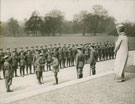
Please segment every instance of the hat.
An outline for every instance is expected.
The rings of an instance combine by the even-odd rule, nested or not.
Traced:
[[[78,45],[77,49],[81,49],[83,47],[79,46]]]
[[[4,59],[7,59],[8,57],[8,55],[6,55],[5,54]]]
[[[41,53],[38,55],[43,56],[43,54]]]

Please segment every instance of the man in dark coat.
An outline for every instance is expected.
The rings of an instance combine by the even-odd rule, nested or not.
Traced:
[[[4,58],[5,58],[4,67],[5,73],[5,77],[6,91],[8,92],[12,92],[12,90],[10,90],[10,86],[12,85],[12,81],[13,73],[11,63],[10,65],[8,58],[10,57],[6,55]]]
[[[92,75],[95,75],[96,73],[95,64],[96,66],[97,57],[97,53],[95,49],[93,48],[95,48],[92,44],[91,48],[90,57],[90,74],[91,76],[91,72],[92,70]]]
[[[83,78],[83,69],[85,62],[85,57],[81,50],[81,47],[78,47],[77,50],[78,54],[77,52],[76,59],[76,64],[77,76],[78,80],[80,78]]]

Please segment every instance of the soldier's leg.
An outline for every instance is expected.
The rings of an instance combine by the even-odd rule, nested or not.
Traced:
[[[3,76],[5,80],[5,71],[3,67]]]
[[[55,72],[54,75],[56,83],[57,85],[58,83],[58,75],[57,77],[58,73],[59,72]]]
[[[30,74],[32,74],[32,65],[30,63],[29,66]]]
[[[27,63],[26,68],[26,72],[28,76],[28,73],[29,65]]]
[[[95,66],[93,66],[92,69],[92,75],[95,75],[96,73]]]

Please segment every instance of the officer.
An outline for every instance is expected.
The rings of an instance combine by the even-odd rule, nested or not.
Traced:
[[[29,73],[30,72],[30,74],[32,74],[32,64],[33,58],[32,54],[30,50],[28,50],[26,56],[25,54],[26,58],[25,57],[26,61],[26,68],[27,76]],[[28,70],[29,70],[29,71],[28,71]]]
[[[18,65],[19,58],[16,53],[16,51],[13,51],[12,54],[11,58],[12,62],[13,75],[13,76],[17,77],[17,73]]]
[[[99,61],[103,60],[102,59],[102,44],[100,43],[98,52],[99,54]]]
[[[97,57],[97,53],[95,49],[94,50],[95,46],[93,45],[91,46],[90,59],[90,74],[91,76],[91,72],[92,70],[92,75],[95,75],[96,73],[95,64],[96,66]]]
[[[59,66],[58,60],[56,56],[54,55],[53,54],[52,60],[53,61],[49,64],[52,65],[53,69],[52,70],[54,73],[55,81],[54,85],[57,85],[58,83],[58,78]]]
[[[84,49],[85,53],[84,51],[85,57],[85,63],[87,64],[89,56],[89,50],[88,46],[85,46],[85,51]]]
[[[11,64],[10,64],[8,59],[9,57],[7,54],[4,58],[5,60],[4,64],[5,76],[6,92],[7,91],[8,92],[12,92],[12,90],[10,90],[10,86],[12,85],[12,80],[13,74],[12,76],[13,72],[12,69]]]
[[[24,52],[21,52],[19,58],[19,62],[20,70],[20,74],[23,78],[25,74],[25,70],[26,60],[25,62],[26,58],[24,54]]]
[[[44,83],[41,82],[41,78],[43,77],[43,69],[44,71],[43,67],[45,63],[43,56],[42,52],[41,54],[40,52],[39,56],[36,61],[36,74],[38,81],[39,86],[40,85]]]
[[[83,78],[83,69],[85,62],[85,58],[84,54],[83,54],[81,49],[83,48],[79,47],[77,49],[76,61],[76,65],[77,75],[78,80],[79,78]]]

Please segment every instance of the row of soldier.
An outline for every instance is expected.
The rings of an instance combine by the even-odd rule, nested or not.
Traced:
[[[58,59],[59,63],[59,67],[60,69],[73,66],[75,65],[75,57],[77,53],[77,49],[76,47],[80,46],[82,47],[82,51],[85,56],[85,63],[89,63],[88,62],[90,55],[90,47],[91,45],[95,45],[95,49],[97,52],[97,61],[107,60],[109,59],[113,59],[115,56],[113,51],[114,49],[114,44],[110,44],[107,42],[103,43],[105,44],[100,43],[96,44],[79,44],[81,45],[75,44],[67,44],[69,45],[64,44],[64,46],[61,46],[61,44],[56,45],[55,43],[54,46],[50,45],[49,48],[46,44],[45,47],[41,46],[40,49],[37,45],[35,48],[33,47],[32,46],[30,50],[27,46],[25,50],[21,47],[19,53],[17,49],[18,48],[14,48],[14,49],[11,53],[10,48],[7,48],[6,52],[3,52],[3,49],[0,49],[0,71],[3,71],[3,77],[5,77],[5,72],[3,67],[4,61],[4,57],[6,54],[9,58],[10,56],[9,61],[11,65],[12,63],[12,67],[14,71],[14,73],[13,71],[15,77],[17,77],[17,70],[19,66],[20,68],[20,75],[23,76],[29,74],[35,73],[35,64],[36,60],[41,52],[43,54],[44,62],[47,63],[47,64],[44,68],[44,71],[48,71],[51,70],[51,66],[49,65],[47,65],[52,62],[52,54],[54,54]],[[33,73],[32,71],[33,68]]]

